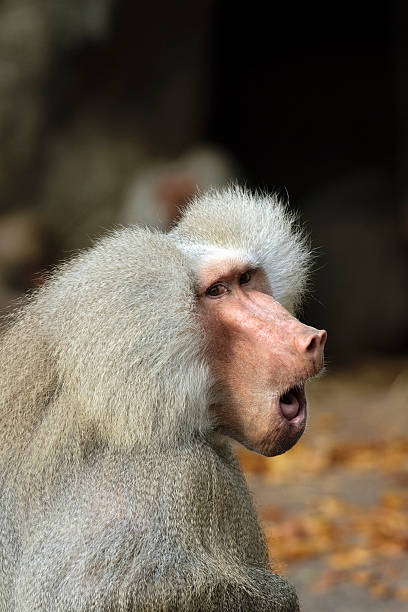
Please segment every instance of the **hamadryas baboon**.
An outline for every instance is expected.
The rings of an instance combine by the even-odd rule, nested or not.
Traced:
[[[242,474],[229,444],[230,437],[267,456],[282,453],[295,443],[304,429],[307,407],[302,383],[321,369],[326,333],[301,324],[291,314],[305,286],[309,262],[306,243],[290,216],[274,198],[253,196],[237,188],[201,195],[192,203],[177,226],[168,235],[136,227],[117,230],[60,268],[12,318],[1,342],[0,483],[0,611],[39,611],[237,612],[298,611],[297,595],[287,581],[270,570],[267,548]]]

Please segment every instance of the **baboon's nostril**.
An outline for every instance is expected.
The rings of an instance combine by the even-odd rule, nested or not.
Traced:
[[[309,343],[306,347],[306,351],[310,352],[310,351],[314,350],[317,346],[317,340],[314,336],[310,341]]]
[[[310,354],[316,353],[316,357],[320,353],[322,353],[326,342],[327,336],[327,332],[324,330],[313,330],[313,333],[306,334],[302,336],[298,341],[298,345],[301,351]]]

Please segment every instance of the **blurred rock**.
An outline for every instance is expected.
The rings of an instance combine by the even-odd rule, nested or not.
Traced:
[[[77,120],[70,123],[68,127],[52,137],[47,148],[47,161],[42,192],[40,212],[43,218],[53,229],[56,241],[64,254],[69,256],[71,251],[89,246],[90,242],[99,236],[117,222],[127,185],[139,167],[147,163],[146,154],[137,141],[131,135],[114,126],[110,127],[94,117],[81,115]]]

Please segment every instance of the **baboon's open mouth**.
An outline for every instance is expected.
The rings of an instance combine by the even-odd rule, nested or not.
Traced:
[[[279,401],[279,405],[281,413],[285,419],[291,422],[295,422],[304,418],[306,411],[306,397],[303,384],[294,386],[280,396]]]

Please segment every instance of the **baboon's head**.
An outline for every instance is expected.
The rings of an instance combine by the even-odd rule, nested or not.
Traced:
[[[236,188],[200,195],[187,209],[178,225],[168,234],[133,227],[117,230],[61,268],[30,303],[27,316],[34,316],[50,349],[58,381],[58,393],[67,396],[64,406],[69,406],[76,423],[89,423],[115,444],[149,446],[211,435],[215,429],[266,455],[284,452],[297,441],[306,424],[305,380],[321,370],[326,333],[301,324],[292,314],[305,288],[309,266],[309,252],[304,238],[283,206],[274,198],[253,196]]]
[[[214,193],[202,196],[192,203],[179,224],[172,232],[178,246],[186,255],[195,274],[198,319],[206,336],[208,363],[215,381],[214,396],[210,409],[219,430],[262,454],[273,455],[285,452],[299,439],[306,425],[307,407],[304,384],[308,378],[317,374],[323,368],[323,351],[327,335],[324,330],[318,330],[300,323],[291,312],[299,301],[307,280],[309,252],[302,234],[295,228],[293,219],[277,201],[270,198],[254,197],[243,191],[231,189],[220,194]]]

